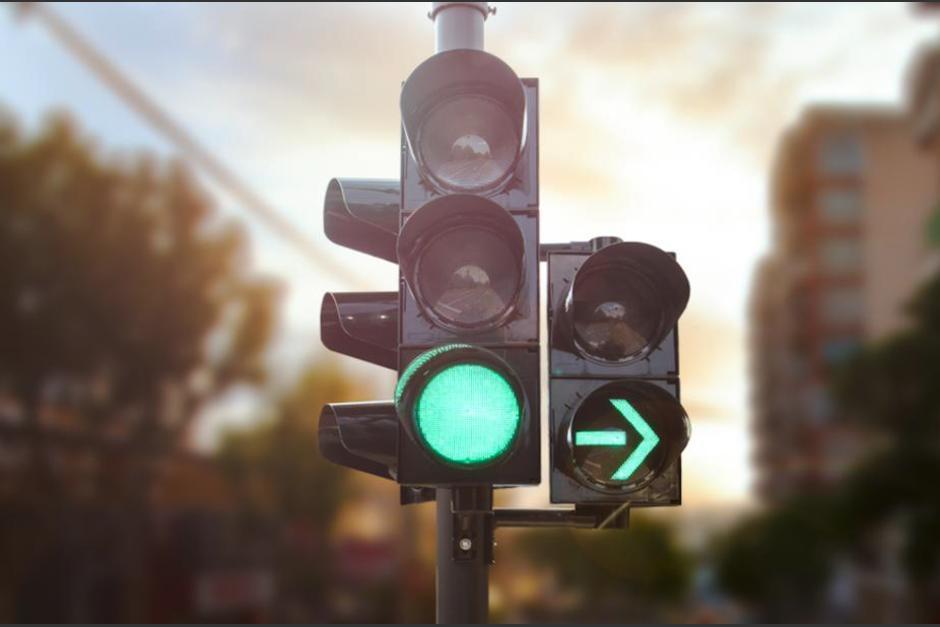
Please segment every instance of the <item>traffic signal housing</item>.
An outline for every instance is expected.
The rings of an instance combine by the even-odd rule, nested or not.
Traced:
[[[689,282],[673,256],[651,245],[608,237],[564,245],[539,245],[538,152],[538,82],[519,78],[504,62],[479,49],[440,52],[421,64],[404,83],[401,96],[401,180],[333,179],[324,202],[324,229],[333,242],[399,264],[399,291],[325,294],[320,312],[323,343],[332,350],[398,371],[399,379],[392,402],[328,404],[321,415],[321,450],[335,462],[396,480],[407,488],[534,485],[540,482],[539,253],[548,264],[548,293],[551,501],[585,506],[678,504],[681,500],[681,453],[689,438],[689,420],[680,403],[677,322],[689,299]]]
[[[545,246],[548,269],[550,441],[550,501],[581,505],[630,503],[631,507],[681,504],[681,453],[689,439],[689,420],[680,403],[677,322],[689,299],[689,283],[674,257],[651,245],[605,237],[582,243]]]
[[[479,50],[460,49],[439,53],[418,66],[404,84],[401,96],[402,131],[401,210],[397,254],[400,270],[399,348],[399,381],[395,401],[400,421],[398,444],[398,482],[407,486],[513,485],[538,484],[540,475],[538,184],[538,82],[520,79],[501,59]]]
[[[321,449],[327,458],[344,465],[394,479],[407,488],[537,484],[540,479],[538,155],[538,85],[533,79],[522,80],[499,58],[478,50],[461,49],[438,53],[421,64],[404,83],[401,96],[402,133],[400,181],[336,178],[329,184],[324,204],[324,230],[338,244],[399,264],[400,276],[398,292],[326,293],[321,306],[321,338],[331,350],[399,371],[394,402],[326,405],[320,417]]]
[[[352,249],[390,261],[395,262],[400,208],[400,184],[394,180],[356,179],[332,179],[329,184],[324,200],[324,231],[330,240]],[[398,367],[399,294],[393,291],[380,292],[327,292],[322,299],[320,318],[321,342],[331,350],[393,370]],[[321,411],[318,429],[320,454],[334,463],[389,479],[397,478],[397,447],[398,421],[394,403],[390,402],[328,403]]]

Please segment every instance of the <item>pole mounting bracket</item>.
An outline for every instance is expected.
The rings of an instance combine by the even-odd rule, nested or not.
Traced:
[[[626,529],[629,525],[630,502],[614,505],[577,505],[573,510],[561,509],[495,509],[495,527],[570,527],[586,529]]]

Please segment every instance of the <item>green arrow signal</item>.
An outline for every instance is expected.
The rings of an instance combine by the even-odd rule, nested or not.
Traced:
[[[622,431],[598,430],[598,431],[584,430],[575,433],[575,446],[625,446],[627,442],[626,432]]]
[[[641,437],[641,441],[637,447],[611,477],[612,480],[624,481],[628,480],[658,444],[660,439],[650,426],[628,401],[624,399],[610,399],[611,403],[624,418],[631,424]]]

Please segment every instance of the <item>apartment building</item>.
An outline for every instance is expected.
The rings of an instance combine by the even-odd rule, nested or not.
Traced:
[[[911,117],[896,109],[852,106],[816,106],[808,108],[778,144],[771,180],[770,202],[774,235],[773,246],[756,273],[751,302],[751,356],[753,425],[758,496],[771,503],[795,494],[810,492],[839,476],[867,446],[861,434],[839,419],[828,390],[834,368],[864,342],[890,333],[905,326],[904,303],[934,266],[925,237],[925,223],[940,198],[940,155],[917,144]]]

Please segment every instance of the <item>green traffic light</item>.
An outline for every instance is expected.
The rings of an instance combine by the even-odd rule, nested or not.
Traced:
[[[518,432],[522,418],[520,405],[514,389],[506,377],[490,367],[475,363],[455,363],[432,375],[420,392],[415,404],[415,424],[423,442],[435,454],[452,463],[467,466],[486,464],[499,458],[510,448]]]
[[[626,481],[631,477],[650,454],[660,441],[659,437],[649,424],[637,411],[630,402],[625,399],[610,399],[611,403],[617,410],[637,431],[641,438],[640,444],[610,478],[614,480]]]
[[[585,484],[620,493],[636,491],[646,486],[676,460],[688,439],[688,419],[682,407],[668,391],[654,384],[645,382],[617,381],[602,386],[586,396],[575,412],[567,426],[567,433],[562,436],[568,445],[576,477]]]

